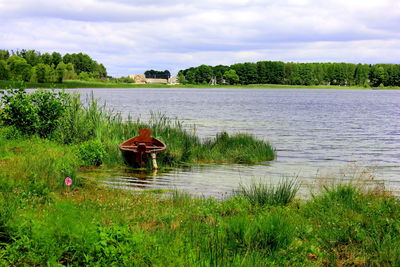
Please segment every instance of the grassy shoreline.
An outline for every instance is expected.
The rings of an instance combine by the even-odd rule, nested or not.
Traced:
[[[9,126],[0,125],[0,266],[244,266],[293,265],[300,266],[375,265],[392,266],[400,263],[400,201],[381,188],[368,189],[355,184],[326,185],[308,201],[295,198],[299,185],[296,180],[283,180],[279,185],[259,184],[240,188],[230,196],[220,201],[215,199],[193,198],[185,192],[174,192],[171,196],[159,195],[159,191],[135,193],[102,186],[99,178],[82,178],[79,173],[83,166],[103,164],[110,166],[122,164],[117,145],[127,137],[133,136],[138,128],[149,127],[153,129],[153,135],[162,139],[169,145],[168,152],[158,158],[166,167],[188,162],[219,161],[243,163],[252,163],[275,158],[275,152],[268,143],[245,134],[233,135],[222,133],[204,143],[199,143],[195,136],[185,132],[178,121],[171,121],[161,116],[147,123],[136,121],[122,121],[120,117],[110,114],[94,100],[85,105],[79,102],[79,96],[72,97],[39,90],[28,95],[23,89],[10,94],[15,98],[5,98],[1,109],[2,121]],[[61,111],[60,116],[41,118],[45,112],[36,112],[47,108],[52,111]],[[65,185],[66,176],[72,179],[72,186]],[[60,102],[68,105],[57,107]],[[32,107],[30,99],[37,103]],[[243,148],[251,149],[243,154]]]
[[[314,86],[292,85],[264,84],[238,85],[194,85],[190,84],[184,85],[175,85],[153,84],[138,84],[116,83],[104,82],[106,81],[98,82],[74,81],[66,81],[62,83],[32,83],[28,82],[26,83],[6,81],[0,81],[0,89],[4,89],[14,87],[20,87],[22,83],[25,88],[58,88],[62,89],[89,88],[189,88],[227,88],[250,89],[323,89],[360,90],[370,90],[373,88],[367,87],[367,88],[360,86],[336,86],[322,85]],[[381,90],[400,90],[400,87],[385,87],[377,89]]]
[[[80,178],[73,146],[68,149],[54,142],[33,138],[24,141],[8,139],[0,136],[0,266],[53,266],[58,264],[72,266],[144,266],[255,266],[282,265],[311,266],[396,265],[400,260],[400,201],[381,189],[367,189],[355,184],[326,185],[309,200],[294,199],[298,185],[296,181],[284,180],[280,185],[256,184],[246,188],[239,188],[237,193],[221,200],[190,197],[186,192],[175,192],[169,197],[153,192],[136,193],[102,186],[96,178]],[[71,188],[62,183],[67,175],[74,180]]]

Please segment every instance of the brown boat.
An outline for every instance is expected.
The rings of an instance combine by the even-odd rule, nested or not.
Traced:
[[[129,139],[122,143],[119,147],[121,151],[126,163],[133,166],[142,168],[146,166],[149,155],[151,155],[153,168],[157,169],[156,157],[156,153],[161,152],[166,150],[166,145],[159,140],[151,136],[151,129],[139,129],[139,135],[135,137]]]

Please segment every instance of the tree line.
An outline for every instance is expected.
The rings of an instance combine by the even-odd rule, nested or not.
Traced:
[[[0,50],[0,80],[7,80],[44,83],[47,82],[56,82],[60,83],[64,80],[81,79],[79,80],[99,79],[107,77],[107,71],[103,64],[100,64],[86,54],[81,53],[65,54],[63,57],[59,52],[48,53],[44,53],[34,50],[27,50],[26,49],[14,51]]]
[[[272,84],[295,85],[328,85],[351,86],[355,85],[368,87],[371,86],[400,86],[400,64],[372,64],[332,63],[299,63],[275,61],[261,61],[256,63],[239,63],[228,66],[222,65],[214,66],[202,65],[179,71],[178,76],[179,81],[184,84],[239,84],[243,85],[252,84]]]
[[[148,70],[144,72],[146,78],[159,79],[169,79],[171,76],[170,72],[168,70],[162,71],[152,70]]]

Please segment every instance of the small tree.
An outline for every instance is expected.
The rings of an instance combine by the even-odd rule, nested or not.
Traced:
[[[63,77],[63,80],[69,80],[76,79],[76,75],[77,77],[74,67],[75,66],[71,63],[67,63],[66,66],[66,72]]]
[[[67,71],[66,64],[62,62],[61,62],[57,65],[56,70],[56,80],[58,83],[62,83],[65,75],[66,75]]]
[[[228,84],[237,84],[239,81],[239,77],[236,72],[235,70],[231,69],[227,71],[226,71],[223,76],[223,77]]]
[[[10,72],[11,79],[18,81],[29,81],[30,77],[31,70],[31,66],[27,63],[25,59],[19,56],[15,55],[12,55],[7,61],[7,62]]]
[[[52,70],[50,66],[46,64],[40,63],[35,67],[37,80],[40,83],[51,82],[52,74]]]
[[[82,72],[78,75],[78,79],[81,80],[88,81],[90,79],[90,75],[86,72]]]
[[[4,60],[0,60],[0,80],[8,80],[9,78],[9,72],[8,67],[5,61]]]
[[[179,72],[177,76],[178,80],[179,83],[184,84],[188,83],[188,82],[185,77],[183,73],[181,72]]]

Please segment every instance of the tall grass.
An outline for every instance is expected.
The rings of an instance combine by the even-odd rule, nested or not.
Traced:
[[[296,177],[296,179],[284,179],[276,185],[272,185],[267,183],[257,182],[259,183],[253,183],[247,186],[242,184],[240,185],[238,190],[234,191],[234,195],[240,197],[247,199],[252,205],[261,205],[259,206],[270,205],[275,206],[282,205],[286,205],[293,201],[299,189],[299,184]]]

